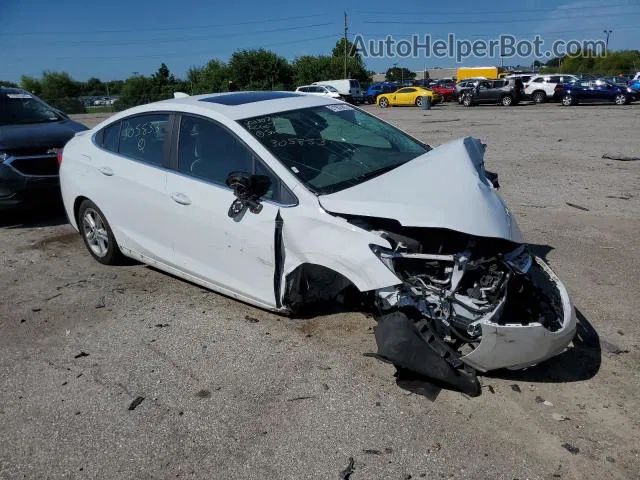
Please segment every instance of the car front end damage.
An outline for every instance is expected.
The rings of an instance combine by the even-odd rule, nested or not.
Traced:
[[[320,202],[326,210],[345,220],[353,227],[368,234],[370,250],[398,282],[371,289],[378,322],[376,333],[379,356],[391,362],[400,370],[412,371],[472,395],[479,394],[479,384],[475,373],[503,368],[518,369],[529,367],[559,353],[571,342],[576,330],[575,313],[565,287],[543,259],[531,254],[511,213],[497,192],[499,186],[496,175],[483,169],[485,146],[475,138],[465,138],[438,147],[419,158],[380,177],[342,192],[321,198]]]

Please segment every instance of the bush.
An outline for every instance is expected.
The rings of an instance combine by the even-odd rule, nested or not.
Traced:
[[[87,113],[85,107],[83,103],[80,99],[76,98],[66,97],[67,98],[55,99],[48,102],[50,105],[62,111],[67,114]]]

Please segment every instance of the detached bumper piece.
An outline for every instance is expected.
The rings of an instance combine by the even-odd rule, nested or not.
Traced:
[[[415,320],[399,310],[378,317],[375,335],[379,356],[395,365],[397,368],[407,370],[422,375],[434,383],[473,396],[480,396],[481,388],[474,370],[463,363],[458,353],[450,347],[434,333],[426,319]]]

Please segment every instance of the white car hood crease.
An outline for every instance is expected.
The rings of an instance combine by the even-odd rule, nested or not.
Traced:
[[[332,194],[319,196],[319,202],[325,210],[334,213],[394,219],[404,226],[417,227],[442,228],[478,236],[504,239],[519,243],[523,241],[521,232],[499,194],[484,175],[483,163],[484,147],[478,139],[466,137],[442,145],[391,171],[357,185]]]

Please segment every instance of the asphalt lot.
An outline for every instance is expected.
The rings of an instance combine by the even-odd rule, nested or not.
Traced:
[[[566,284],[578,310],[581,327],[571,350],[527,371],[498,372],[482,377],[483,395],[474,399],[422,385],[395,385],[394,368],[362,354],[376,351],[371,318],[353,312],[308,319],[289,319],[258,310],[144,266],[104,267],[91,259],[79,237],[56,211],[0,216],[0,478],[96,478],[337,479],[351,456],[356,461],[352,479],[458,478],[527,479],[636,479],[640,468],[640,394],[639,298],[640,272],[640,163],[602,159],[603,153],[640,156],[640,105],[562,107],[556,104],[466,108],[447,103],[426,113],[415,108],[367,109],[435,146],[468,134],[487,142],[487,168],[500,174],[501,191],[526,236]],[[105,115],[83,115],[77,119],[91,126]],[[145,398],[133,411],[128,408],[138,396]]]

